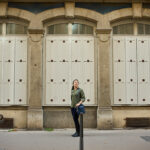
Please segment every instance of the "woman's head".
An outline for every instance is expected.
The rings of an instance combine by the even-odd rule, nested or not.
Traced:
[[[79,80],[78,79],[74,79],[73,82],[73,84],[72,89],[77,88],[78,88],[79,84]]]

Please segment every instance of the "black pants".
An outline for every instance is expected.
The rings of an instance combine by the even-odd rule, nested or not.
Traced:
[[[78,113],[76,112],[76,108],[71,108],[71,110],[74,122],[77,134],[78,133],[80,133],[80,127],[78,119],[79,117]]]

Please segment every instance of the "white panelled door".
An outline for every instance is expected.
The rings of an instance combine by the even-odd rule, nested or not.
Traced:
[[[81,47],[83,51],[83,61],[82,59],[83,65],[83,89],[85,89],[85,94],[87,98],[87,99],[86,103],[91,104],[93,104],[94,96],[94,49],[93,44],[94,46],[94,40],[92,39],[84,39],[83,42],[82,47]]]
[[[85,92],[86,99],[85,103],[88,104],[95,104],[94,93],[94,38],[92,37],[79,37],[69,36],[63,37],[59,36],[48,36],[46,39],[46,93],[46,98],[45,104],[48,105],[67,105],[71,103],[71,92],[72,82],[74,79],[78,79],[80,83],[80,85],[79,85]]]
[[[138,68],[138,98],[139,96],[138,103],[141,104],[145,104],[149,103],[150,105],[150,84],[149,80],[150,76],[149,77],[150,71],[149,67],[150,67],[149,61],[150,57],[149,58],[150,54],[150,49],[149,49],[150,47],[149,38],[142,38],[142,37],[137,39],[137,52]]]
[[[3,42],[4,43],[3,48],[3,77],[3,102],[1,103],[6,104],[14,104],[14,89],[13,91],[14,87],[14,63],[15,47],[15,37],[5,37]]]
[[[136,38],[134,37],[126,37],[126,41],[125,39],[126,45],[125,49],[126,55],[125,55],[126,57],[126,94],[127,104],[137,104],[137,68],[136,51]]]
[[[0,104],[8,105],[11,104],[26,104],[26,90],[27,82],[26,84],[27,70],[27,37],[15,37],[11,36],[13,37],[1,37],[0,42],[0,78],[1,76],[0,83],[0,87],[1,87],[0,92],[1,94],[0,95],[1,101],[0,99]]]
[[[3,56],[3,49],[2,51],[3,47],[3,43],[2,45],[3,41],[3,40],[0,36],[0,103],[2,103],[3,92],[2,83],[2,77],[3,71],[2,73],[3,60],[2,62],[3,58],[2,60]]]
[[[114,70],[114,100],[115,104],[125,104],[126,102],[126,92],[125,88],[126,90],[125,75],[125,42],[124,37],[117,37],[113,39],[113,54],[114,58],[113,56]]]
[[[26,104],[26,98],[27,92],[26,88],[27,84],[27,38],[25,37],[18,37],[20,38],[16,38],[16,42],[15,55],[15,104]]]
[[[150,38],[143,37],[129,36],[124,37],[120,36],[115,36],[117,37],[113,37],[113,55],[114,85],[114,104],[146,104],[150,104],[150,52]],[[124,97],[124,102],[122,103],[121,102]],[[125,82],[121,85],[122,80]],[[118,79],[120,79],[120,81],[118,84]],[[120,102],[117,101],[120,99]]]

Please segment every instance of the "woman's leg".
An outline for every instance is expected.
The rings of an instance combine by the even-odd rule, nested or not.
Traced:
[[[71,110],[73,118],[75,125],[76,131],[79,135],[80,131],[80,127],[78,119],[79,117],[78,113],[76,112],[76,108],[71,108]]]

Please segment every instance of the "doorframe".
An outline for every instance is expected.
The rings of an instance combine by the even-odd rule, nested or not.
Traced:
[[[95,104],[91,104],[87,105],[86,103],[86,106],[97,106],[98,104],[98,40],[97,36],[91,35],[63,35],[57,34],[59,35],[45,35],[43,39],[43,51],[42,56],[43,54],[42,59],[43,59],[42,63],[43,61],[42,68],[42,79],[43,83],[42,94],[42,106],[61,106],[59,107],[64,106],[71,106],[68,104],[61,104],[47,105],[46,102],[46,38],[49,37],[58,37],[56,36],[63,37],[61,36],[66,37],[93,37],[94,41],[94,89],[95,87],[94,92],[94,94]]]

